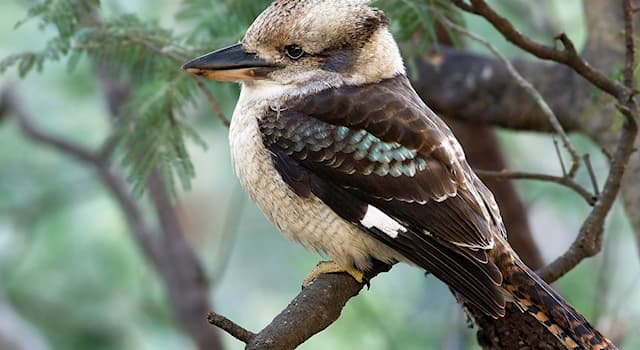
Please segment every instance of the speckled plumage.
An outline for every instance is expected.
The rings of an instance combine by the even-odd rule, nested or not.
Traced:
[[[343,172],[352,174],[356,172],[366,175],[390,176],[397,177],[401,175],[412,176],[418,171],[424,171],[427,167],[426,160],[418,156],[416,151],[403,146],[395,142],[385,142],[364,130],[353,129],[321,122],[304,116],[297,118],[275,118],[271,120],[262,119],[261,128],[264,139],[276,141],[286,154],[290,156],[297,154],[301,158],[312,157],[314,161],[329,167],[336,168]],[[354,161],[346,163],[347,157]]]
[[[478,178],[466,161],[461,147],[447,126],[428,108],[411,87],[397,46],[387,27],[388,20],[381,11],[371,8],[362,0],[276,0],[251,26],[241,44],[234,47],[234,61],[224,67],[223,51],[203,56],[185,65],[191,73],[215,79],[243,79],[242,92],[234,113],[229,134],[233,165],[243,187],[264,213],[286,236],[310,249],[325,253],[346,270],[368,270],[373,259],[388,263],[402,261],[419,266],[445,282],[465,301],[488,315],[498,317],[503,315],[507,295],[541,322],[569,348],[617,349],[522,262],[508,245],[500,213],[492,194]],[[293,56],[288,50],[292,45],[301,50]],[[244,56],[238,56],[238,48],[244,49]],[[257,61],[261,67],[249,66]],[[217,72],[206,71],[216,66]]]
[[[242,92],[232,119],[229,136],[233,165],[242,186],[274,225],[286,236],[309,249],[327,254],[339,264],[343,266],[354,266],[364,271],[371,266],[371,258],[388,263],[394,261],[406,260],[392,249],[341,218],[314,195],[306,199],[297,195],[283,180],[274,167],[272,158],[264,145],[257,121],[263,116],[255,114],[269,109],[268,101],[255,101]]]
[[[488,207],[495,203],[491,194],[467,168],[463,153],[450,145],[457,142],[447,127],[418,99],[413,99],[414,92],[405,76],[400,75],[374,84],[334,88],[305,97],[289,98],[279,103],[281,109],[267,108],[258,119],[262,140],[270,152],[279,175],[301,197],[315,195],[346,221],[401,251],[402,260],[421,266],[463,293],[466,299],[490,314],[503,312],[504,300],[499,287],[502,277],[493,264],[488,261],[485,251],[493,246],[493,235],[503,233],[498,211],[496,220],[492,220]],[[372,206],[404,228],[393,233],[386,229],[390,226],[385,219],[373,230],[370,220],[364,225],[364,216]],[[475,193],[477,188],[488,193],[484,198]],[[445,258],[450,262],[433,264]],[[455,174],[464,175],[460,181]]]

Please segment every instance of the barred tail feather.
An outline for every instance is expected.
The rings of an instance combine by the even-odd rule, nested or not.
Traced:
[[[525,311],[534,317],[565,345],[567,349],[576,350],[617,350],[617,347],[597,330],[579,313],[534,272],[522,262],[505,242],[499,242],[494,250],[494,262],[504,275],[503,288],[511,294],[517,304]]]

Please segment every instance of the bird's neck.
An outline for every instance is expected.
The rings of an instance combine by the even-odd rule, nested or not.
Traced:
[[[317,93],[325,89],[344,85],[336,81],[331,83],[320,81],[302,85],[293,84],[289,85],[284,85],[266,81],[256,81],[249,84],[243,84],[238,104],[261,105],[267,103],[272,106],[284,105],[288,102],[297,100]]]
[[[399,48],[388,28],[382,27],[374,33],[364,47],[361,48],[352,71],[346,81],[348,85],[360,85],[376,83],[388,79],[405,74],[406,70],[404,64]]]

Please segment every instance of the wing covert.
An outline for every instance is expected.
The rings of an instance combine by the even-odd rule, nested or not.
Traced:
[[[457,141],[446,125],[418,99],[405,76],[381,83],[366,86],[331,89],[287,104],[284,109],[270,110],[258,121],[263,142],[272,155],[278,171],[293,190],[303,196],[313,193],[343,218],[353,223],[443,280],[469,300],[495,315],[500,315],[504,302],[497,287],[501,282],[501,274],[487,256],[486,250],[493,247],[493,235],[505,233],[493,197],[471,170]],[[376,227],[365,219],[371,207],[388,217],[394,228],[396,224],[401,228],[391,232],[382,227]],[[493,300],[492,304],[483,304],[483,298]]]

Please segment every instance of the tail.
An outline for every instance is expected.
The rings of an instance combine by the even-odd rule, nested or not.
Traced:
[[[501,239],[497,239],[496,245],[492,252],[493,261],[502,273],[504,278],[503,287],[514,299],[521,309],[532,315],[569,349],[574,350],[617,350],[617,347],[597,330],[579,313],[534,272],[521,261],[506,242]]]

